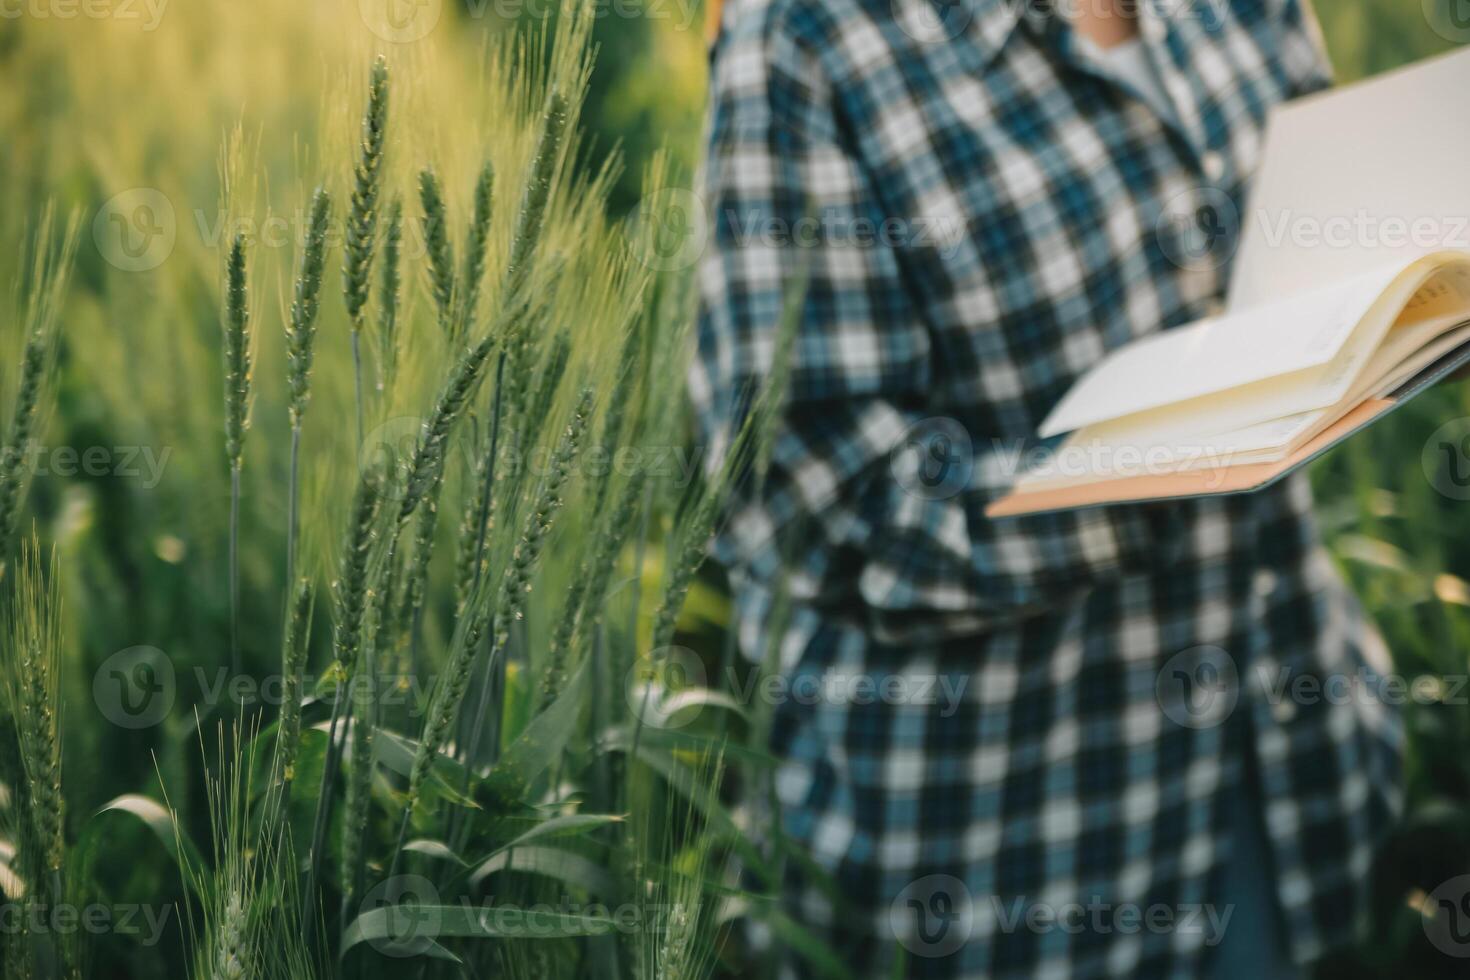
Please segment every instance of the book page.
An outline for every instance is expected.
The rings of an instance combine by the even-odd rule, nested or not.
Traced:
[[[1335,358],[1326,365],[1099,423],[1076,430],[1019,482],[1026,487],[1083,482],[1106,476],[1137,475],[1140,467],[1173,468],[1265,462],[1279,459],[1392,378],[1413,374],[1464,342],[1470,313],[1470,268],[1451,266],[1435,271],[1421,284],[1408,277],[1388,292],[1403,310],[1391,325],[1369,323],[1354,332]],[[1370,313],[1369,320],[1387,321],[1396,306],[1384,305]]]
[[[1470,47],[1392,72],[1288,103],[1271,113],[1262,159],[1241,217],[1242,243],[1231,278],[1229,309],[1233,312],[1275,302],[1283,295],[1373,268],[1396,257],[1419,255],[1442,249],[1470,249],[1470,183],[1465,177],[1470,151],[1470,126],[1463,125],[1465,93],[1470,92]]]
[[[1043,438],[1313,368],[1331,365],[1372,308],[1413,263],[1397,262],[1341,283],[1288,298],[1244,313],[1207,320],[1141,340],[1113,352],[1079,381],[1048,416],[1039,431]],[[1327,405],[1342,395],[1340,391],[1322,403]],[[1278,416],[1294,409],[1289,407],[1275,411]],[[1314,406],[1297,404],[1296,411]],[[1308,383],[1321,386],[1319,378]]]

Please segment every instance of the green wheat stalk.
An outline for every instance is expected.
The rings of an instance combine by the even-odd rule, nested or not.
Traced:
[[[340,749],[337,736],[349,707],[347,696],[358,661],[368,592],[369,566],[376,522],[382,502],[380,480],[375,472],[365,472],[358,483],[339,566],[339,575],[334,587],[336,610],[334,629],[334,660],[329,668],[328,679],[335,691],[321,782],[316,806],[310,847],[302,935],[304,941],[311,942],[321,864]]]
[[[247,282],[246,242],[242,233],[233,237],[227,261],[225,290],[226,294],[223,343],[225,394],[225,447],[231,482],[231,498],[229,540],[229,578],[231,629],[230,643],[232,675],[239,676],[241,668],[239,641],[239,576],[238,547],[240,496],[240,477],[243,460],[243,442],[248,425],[251,388],[251,344]]]
[[[440,183],[432,169],[426,168],[419,173],[420,204],[423,210],[422,226],[429,269],[431,290],[441,328],[448,334],[453,334],[455,282],[453,247],[449,237],[447,208]]]
[[[343,275],[344,301],[351,325],[358,446],[363,440],[363,404],[361,370],[360,339],[369,292],[379,213],[379,199],[385,152],[389,94],[389,77],[386,61],[380,56],[374,63],[370,77],[368,103],[363,117],[354,170],[353,188],[347,220]]]
[[[310,582],[303,577],[297,583],[290,605],[283,649],[282,676],[282,704],[278,730],[278,748],[279,758],[276,768],[282,784],[289,786],[295,779],[295,767],[301,731],[305,668],[307,663],[314,594]]]
[[[585,390],[553,453],[546,478],[506,566],[493,607],[496,626],[491,659],[509,637],[509,623],[519,618],[530,589],[530,577],[538,562],[554,516],[562,503],[562,490],[569,477],[591,409],[593,392]],[[451,656],[435,688],[410,774],[400,832],[392,864],[396,870],[412,814],[420,798],[423,787],[467,691],[473,663],[490,616],[482,604],[472,600],[452,645]],[[481,730],[486,699],[482,697],[472,731]]]
[[[455,424],[464,412],[482,376],[487,359],[496,342],[493,332],[467,348],[456,362],[438,397],[434,410],[425,424],[411,460],[396,523],[401,527],[425,497],[436,480],[440,478],[450,435]]]
[[[378,573],[379,585],[369,599],[364,629],[367,639],[362,648],[361,663],[351,683],[353,717],[349,733],[351,762],[343,808],[341,865],[342,919],[345,927],[351,902],[359,893],[363,875],[364,853],[373,769],[373,750],[374,732],[377,722],[377,695],[378,677],[376,664],[380,641],[386,634],[380,628],[388,613],[389,592],[386,586],[391,564],[386,564]]]
[[[330,196],[319,186],[313,195],[306,239],[296,278],[286,334],[291,439],[288,499],[287,583],[294,583],[299,519],[299,456],[303,418],[309,402],[312,361],[321,287],[326,257],[326,239],[330,217]]]
[[[463,266],[460,278],[461,292],[453,337],[456,340],[471,328],[475,316],[485,265],[488,238],[493,212],[495,172],[492,163],[485,161],[475,185],[473,215],[464,246]]]
[[[485,725],[492,693],[503,692],[506,655],[512,624],[521,620],[525,603],[532,589],[531,578],[537,566],[555,514],[562,506],[564,489],[572,474],[572,465],[578,455],[593,407],[594,393],[591,388],[584,388],[549,462],[548,471],[505,568],[493,620],[495,629],[478,688],[478,696],[469,731],[477,737]],[[498,711],[491,721],[490,745],[493,751],[498,747],[500,715]],[[461,794],[467,793],[470,771],[467,758]],[[466,663],[463,669],[467,677],[471,664]],[[453,846],[464,846],[460,839]]]
[[[27,288],[24,317],[25,338],[11,414],[0,453],[0,575],[15,534],[30,475],[28,454],[50,394],[49,387],[59,339],[58,316],[66,290],[77,243],[78,215],[70,215],[57,248],[53,249],[53,209],[48,206],[41,220],[32,251],[34,272]]]
[[[560,150],[567,121],[567,106],[564,97],[554,91],[549,98],[541,132],[524,188],[508,261],[505,268],[501,294],[507,309],[524,302],[522,294],[529,280],[535,249],[541,237],[560,159]],[[513,323],[507,339],[509,388],[507,392],[506,411],[518,418],[524,412],[529,383],[531,351],[530,329],[532,317],[523,317]]]
[[[12,802],[25,808],[17,814],[21,866],[25,869],[29,892],[26,899],[40,909],[51,910],[64,900],[63,889],[66,854],[62,781],[62,710],[60,692],[60,665],[63,617],[59,568],[54,548],[44,571],[39,544],[32,537],[23,548],[5,631],[2,680],[5,699],[14,726],[24,777],[24,791]],[[51,949],[25,953],[28,959],[47,959],[47,953],[58,958],[61,975],[74,976],[74,951],[66,936],[40,937]],[[35,941],[27,936],[27,946]]]
[[[401,247],[403,220],[403,208],[401,199],[395,198],[387,211],[387,222],[383,240],[379,287],[379,374],[378,387],[380,392],[391,391],[396,375],[399,340],[397,336],[399,307],[401,296]]]

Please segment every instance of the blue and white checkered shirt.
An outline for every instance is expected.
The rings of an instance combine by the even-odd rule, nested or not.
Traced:
[[[1259,158],[1268,109],[1331,82],[1319,32],[1305,0],[1140,0],[1140,33],[1173,109],[1160,113],[1039,0],[728,0],[712,64],[712,110],[703,193],[713,224],[699,279],[704,302],[691,390],[715,460],[772,362],[789,273],[804,265],[805,290],[787,402],[764,483],[737,499],[716,546],[735,583],[742,646],[754,655],[774,639],[788,678],[824,695],[781,700],[775,734],[785,827],[836,881],[835,893],[792,873],[790,900],[861,973],[886,974],[902,950],[914,975],[954,977],[1195,977],[1214,942],[1207,929],[1180,925],[1188,907],[1213,901],[1233,839],[1223,800],[1246,787],[1261,799],[1280,914],[1292,956],[1307,961],[1349,936],[1374,845],[1398,808],[1398,718],[1381,698],[1285,695],[1282,682],[1386,672],[1386,651],[1322,552],[1302,480],[1244,497],[989,521],[982,512],[1015,472],[1016,453],[1069,386],[1110,349],[1211,313],[1223,295],[1245,187]],[[1027,915],[1094,903],[1113,910],[1103,924],[1046,927]],[[1158,908],[1173,913],[1171,928],[1123,928],[1121,917]],[[772,638],[772,595],[783,588],[795,607]]]

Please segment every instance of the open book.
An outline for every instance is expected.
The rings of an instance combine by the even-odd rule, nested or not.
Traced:
[[[1269,486],[1470,361],[1470,182],[1463,177],[1470,154],[1470,125],[1451,123],[1450,106],[1470,90],[1470,51],[1464,51],[1349,88],[1293,103],[1273,115],[1227,311],[1223,315],[1143,338],[1114,351],[1081,378],[1047,417],[1037,435],[1051,441],[986,514],[996,518],[1084,507],[1253,491]],[[1270,233],[1290,225],[1327,228],[1338,215],[1351,220],[1354,232],[1327,245],[1320,237]],[[1413,243],[1374,231],[1395,222],[1425,232]]]

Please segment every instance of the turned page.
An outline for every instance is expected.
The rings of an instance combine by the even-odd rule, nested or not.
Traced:
[[[1259,170],[1254,177],[1245,213],[1241,216],[1242,242],[1232,276],[1228,310],[1239,311],[1270,304],[1281,297],[1370,270],[1399,257],[1415,257],[1443,249],[1470,250],[1470,125],[1466,125],[1465,99],[1470,90],[1470,48],[1281,106],[1272,113]]]
[[[1212,426],[1230,427],[1330,404],[1342,396],[1345,389],[1336,362],[1346,353],[1353,365],[1364,359],[1398,312],[1384,316],[1373,337],[1359,330],[1371,312],[1386,302],[1408,303],[1418,285],[1405,279],[1408,263],[1398,262],[1323,288],[1288,297],[1266,307],[1207,320],[1140,340],[1114,351],[1076,383],[1044,421],[1038,435],[1047,438],[1095,424],[1211,396],[1226,417],[1213,420]],[[1238,417],[1240,412],[1266,412],[1253,420]],[[1287,378],[1279,392],[1274,392],[1270,381]],[[1312,369],[1319,370],[1301,379],[1288,377]],[[1235,405],[1238,395],[1248,395],[1248,401]]]

